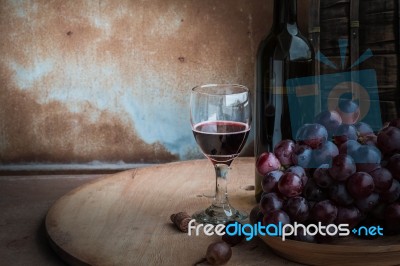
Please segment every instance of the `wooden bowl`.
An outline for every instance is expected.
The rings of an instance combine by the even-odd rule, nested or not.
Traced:
[[[309,243],[291,240],[282,241],[280,237],[266,237],[260,237],[275,253],[289,260],[310,265],[361,265],[366,266],[400,265],[400,236],[391,236],[383,237],[372,240],[363,240],[352,237],[347,237],[339,239],[329,244],[319,244]]]

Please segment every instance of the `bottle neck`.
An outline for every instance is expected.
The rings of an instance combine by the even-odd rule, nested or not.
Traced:
[[[282,29],[282,27],[284,27],[289,24],[292,25],[297,25],[297,0],[274,0],[274,17],[273,24],[272,28],[274,31]]]

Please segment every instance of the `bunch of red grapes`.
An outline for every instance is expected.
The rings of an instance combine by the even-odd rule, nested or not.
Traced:
[[[363,122],[352,124],[344,123],[340,115],[334,111],[326,111],[319,114],[313,124],[305,124],[297,132],[295,141],[287,139],[280,142],[276,145],[273,152],[263,153],[257,158],[256,167],[258,172],[263,176],[262,183],[263,193],[259,204],[258,220],[262,220],[263,224],[294,223],[311,224],[320,222],[324,225],[333,224],[349,224],[349,229],[359,226],[378,225],[382,227],[385,235],[400,234],[400,118],[385,124],[379,132],[375,133],[369,125]],[[329,239],[299,234],[295,239],[312,242],[323,242]]]

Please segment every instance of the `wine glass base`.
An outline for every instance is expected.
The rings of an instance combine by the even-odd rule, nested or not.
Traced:
[[[205,210],[196,212],[192,216],[193,219],[195,219],[197,223],[210,224],[225,224],[228,222],[235,221],[240,222],[245,220],[248,218],[248,214],[245,212],[237,210],[229,205],[225,205],[221,207],[212,205]]]

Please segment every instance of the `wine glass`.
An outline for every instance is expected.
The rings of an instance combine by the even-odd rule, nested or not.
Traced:
[[[250,130],[251,118],[251,114],[250,95],[249,90],[245,86],[233,84],[209,84],[194,87],[191,92],[190,106],[191,110],[190,115],[193,134],[197,143],[204,154],[212,163],[215,169],[216,179],[215,194],[211,206],[204,210],[194,213],[193,217],[197,222],[202,223],[220,224],[230,221],[240,221],[247,218],[247,214],[232,207],[228,200],[227,185],[227,175],[233,160],[238,156],[246,141]]]

